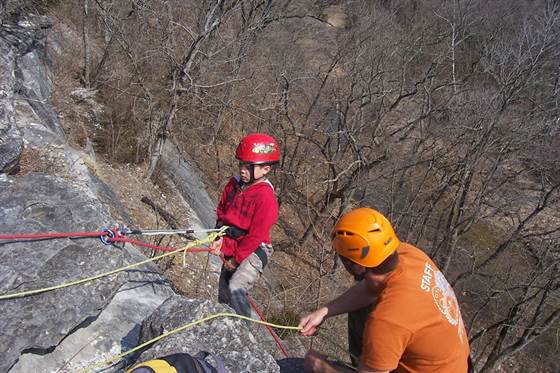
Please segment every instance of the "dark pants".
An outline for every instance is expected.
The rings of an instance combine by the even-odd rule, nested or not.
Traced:
[[[359,359],[361,355],[363,346],[363,337],[365,326],[368,316],[374,305],[374,304],[368,306],[349,313],[348,314],[348,341],[350,356],[352,364],[357,367],[359,364]]]

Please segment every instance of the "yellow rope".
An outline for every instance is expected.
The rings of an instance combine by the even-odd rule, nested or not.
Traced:
[[[220,317],[232,317],[245,320],[259,324],[266,325],[276,328],[294,330],[300,330],[300,328],[295,326],[287,326],[275,324],[263,321],[232,313],[217,313],[192,322],[165,333],[121,354],[112,357],[106,360],[89,366],[77,372],[78,373],[85,373],[97,368],[104,366],[110,363],[113,363],[127,355],[143,348],[166,337],[192,327],[201,323]]]
[[[211,233],[204,239],[192,241],[182,248],[145,260],[135,263],[110,271],[101,274],[78,280],[54,286],[38,289],[21,292],[17,293],[5,294],[0,295],[0,300],[10,299],[32,295],[81,284],[114,274],[163,258],[167,256],[174,255],[180,252],[186,252],[192,247],[211,242],[217,238],[225,234],[225,229],[219,230],[221,231]]]

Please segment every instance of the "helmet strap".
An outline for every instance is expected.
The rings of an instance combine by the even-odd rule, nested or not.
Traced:
[[[249,166],[249,170],[250,176],[249,184],[253,184],[255,182],[255,178],[254,173],[255,166],[252,162]]]
[[[256,180],[254,171],[255,169],[255,164],[251,163],[248,167],[250,175],[250,178],[248,183],[247,184],[247,185],[251,185],[265,178],[265,176],[262,176]]]

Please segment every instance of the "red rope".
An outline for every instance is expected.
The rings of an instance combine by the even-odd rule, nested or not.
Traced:
[[[83,237],[94,237],[105,236],[109,233],[105,231],[98,231],[96,232],[81,232],[59,233],[50,233],[28,234],[2,235],[0,235],[0,239],[5,240],[32,239],[39,239],[60,238]]]
[[[281,340],[278,336],[274,331],[271,326],[267,325],[266,326],[269,332],[275,340],[281,350],[286,357],[287,358],[289,358],[289,355],[287,351],[283,345]],[[258,307],[256,303],[252,297],[247,293],[247,297],[252,307],[258,315],[261,320],[266,322],[266,320],[262,312]]]
[[[38,239],[66,238],[81,237],[94,237],[107,236],[111,233],[107,231],[98,231],[94,232],[79,232],[57,233],[20,234],[8,235],[0,235],[0,240]],[[136,240],[128,239],[125,237],[113,237],[106,240],[112,242],[124,242],[161,251],[174,251],[178,248],[168,247],[164,247],[151,244]],[[188,252],[207,252],[211,249],[205,248],[190,248]]]

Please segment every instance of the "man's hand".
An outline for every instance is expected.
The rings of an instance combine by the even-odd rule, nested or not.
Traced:
[[[305,316],[301,319],[299,323],[299,327],[301,328],[300,333],[305,336],[310,336],[316,333],[317,327],[321,325],[328,313],[328,309],[325,307],[323,307]]]
[[[230,272],[234,272],[236,269],[238,265],[234,258],[230,258],[230,259],[224,261],[224,268]]]
[[[210,249],[209,253],[213,255],[220,256],[221,252],[222,242],[223,244],[223,239],[221,236],[218,240],[214,241],[210,244]]]

